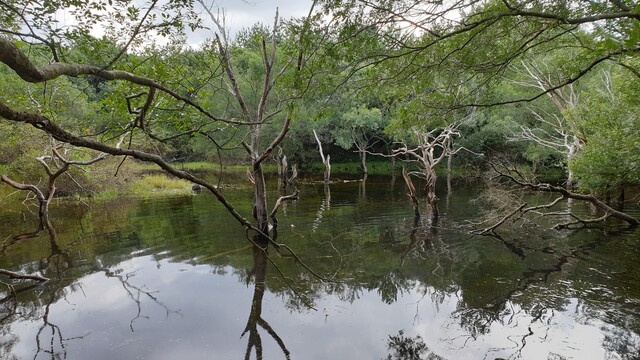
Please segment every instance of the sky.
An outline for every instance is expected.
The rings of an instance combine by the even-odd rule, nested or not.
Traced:
[[[281,20],[293,17],[302,17],[307,15],[312,2],[311,0],[215,0],[215,4],[224,10],[226,14],[226,25],[229,29],[232,37],[240,30],[260,22],[271,27],[273,23],[277,8]],[[204,30],[200,30],[193,33],[189,34],[189,43],[194,44],[199,44],[207,38],[211,38],[213,34],[211,31]],[[205,18],[207,14],[202,14]]]
[[[311,4],[311,0],[216,0],[217,4],[227,12],[227,25],[236,30],[260,22],[267,24],[272,24],[277,8],[281,18],[299,17],[304,16],[308,13]]]
[[[268,26],[272,26],[276,12],[278,11],[280,19],[288,19],[292,17],[302,17],[307,15],[312,4],[312,0],[203,0],[209,4],[213,4],[214,13],[217,8],[223,9],[226,15],[226,25],[232,38],[240,30],[260,22]],[[211,29],[200,29],[194,32],[187,32],[187,43],[193,47],[197,47],[207,39],[214,37],[214,31],[215,27],[211,21],[207,21],[209,16],[202,9],[202,17],[205,24],[203,24]],[[72,25],[78,21],[69,14],[68,10],[59,10],[57,14],[57,19],[61,26],[65,26]],[[103,36],[105,32],[101,26],[97,25],[92,29],[91,34],[97,37]],[[147,0],[135,0],[138,5],[147,4]],[[195,1],[196,8],[203,8]]]

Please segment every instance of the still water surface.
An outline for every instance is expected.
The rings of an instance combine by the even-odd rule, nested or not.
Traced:
[[[5,285],[0,291],[0,359],[239,359],[260,354],[267,359],[415,359],[399,351],[413,347],[426,359],[636,359],[640,353],[640,231],[555,231],[547,224],[503,229],[501,238],[470,236],[468,225],[482,214],[481,203],[474,201],[480,188],[456,187],[450,196],[441,193],[442,220],[433,228],[426,217],[416,222],[403,185],[385,177],[369,177],[365,187],[359,182],[332,184],[327,193],[322,185],[302,185],[300,201],[286,203],[279,216],[279,242],[287,243],[314,272],[331,281],[321,281],[291,258],[269,251],[269,259],[252,250],[243,230],[209,194],[151,199],[128,199],[92,206],[61,204],[51,208],[54,233],[16,241],[14,236],[33,230],[35,217],[16,211],[0,211],[1,230],[0,268],[25,273],[39,273],[52,280],[34,288],[29,281],[16,285],[17,297],[11,297]],[[250,215],[251,195],[241,188],[223,191],[242,212]]]

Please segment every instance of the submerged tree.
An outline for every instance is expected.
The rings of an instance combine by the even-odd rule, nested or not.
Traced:
[[[318,149],[322,162],[324,166],[324,170],[323,181],[326,188],[330,182],[331,175],[331,171],[330,154],[325,155],[323,149],[323,145],[316,131],[314,129],[313,132],[314,136],[318,145]]]
[[[290,127],[294,108],[291,104],[285,111],[285,117],[280,131],[264,149],[261,140],[262,130],[267,121],[283,111],[279,103],[274,105],[272,99],[275,83],[292,62],[287,60],[281,70],[276,68],[276,54],[277,50],[276,35],[279,20],[277,13],[274,23],[269,46],[266,38],[262,37],[261,41],[263,84],[260,92],[256,94],[259,101],[252,106],[247,99],[247,94],[242,91],[235,68],[231,45],[228,40],[222,17],[213,13],[212,9],[206,7],[205,3],[200,1],[218,28],[219,32],[215,40],[220,58],[220,62],[224,70],[230,91],[235,99],[239,110],[240,124],[248,126],[249,130],[249,141],[241,143],[250,155],[252,168],[251,177],[254,188],[254,200],[253,215],[257,222],[257,226],[264,235],[269,233],[267,194],[263,169],[263,163],[277,146],[282,142]],[[302,70],[302,53],[299,54],[297,63],[294,63],[295,70]],[[291,96],[299,96],[297,93]]]
[[[459,150],[454,150],[453,142],[453,138],[460,135],[456,128],[452,126],[448,126],[443,129],[437,129],[429,131],[422,131],[417,128],[412,129],[414,138],[417,144],[414,148],[404,144],[399,148],[393,150],[394,156],[403,156],[409,161],[418,164],[419,171],[412,173],[424,179],[427,201],[431,209],[431,219],[435,222],[439,217],[438,198],[436,194],[436,187],[437,175],[435,169],[444,159],[450,156]]]
[[[50,144],[47,149],[46,154],[36,158],[37,162],[43,167],[48,177],[47,184],[43,191],[38,185],[17,182],[4,174],[0,175],[0,180],[16,189],[31,192],[35,197],[38,203],[39,213],[39,231],[50,228],[49,219],[49,206],[51,202],[56,194],[57,188],[56,183],[59,177],[65,174],[72,176],[68,172],[72,166],[76,167],[89,166],[107,158],[109,154],[103,153],[89,160],[84,161],[68,159],[68,153],[72,151],[63,144],[58,143],[51,137]]]

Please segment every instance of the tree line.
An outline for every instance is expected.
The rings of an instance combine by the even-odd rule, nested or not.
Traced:
[[[103,160],[117,156],[117,165],[133,159],[157,163],[164,171],[208,189],[241,224],[269,240],[269,223],[280,202],[296,198],[294,189],[275,202],[266,199],[263,164],[285,158],[302,168],[320,160],[318,150],[358,161],[363,174],[368,173],[367,160],[376,157],[407,163],[407,180],[412,174],[424,178],[432,217],[437,218],[436,169],[446,163],[464,168],[494,169],[505,178],[533,190],[557,191],[561,197],[585,199],[611,216],[619,217],[610,204],[640,183],[640,123],[638,119],[640,14],[634,1],[560,2],[522,1],[459,1],[449,4],[411,0],[396,1],[378,0],[313,1],[306,18],[282,20],[276,15],[231,37],[225,25],[224,12],[203,0],[142,1],[79,0],[45,3],[0,0],[0,119],[0,129],[6,139],[0,145],[0,171],[6,184],[33,192],[46,203],[56,190],[55,181],[67,182],[70,189],[92,179]],[[175,159],[251,163],[250,178],[255,193],[251,222],[247,209],[238,209],[228,203],[216,185],[173,165]],[[199,46],[188,46],[188,29],[211,29],[210,38]],[[552,169],[560,183],[542,186],[536,175]],[[44,170],[51,184],[39,194],[28,186],[41,178]],[[76,20],[63,24],[58,21],[60,11]],[[97,38],[90,31],[99,25],[105,34]]]

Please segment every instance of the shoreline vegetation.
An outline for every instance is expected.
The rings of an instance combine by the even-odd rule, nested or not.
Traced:
[[[156,164],[128,161],[120,168],[109,167],[111,174],[106,174],[106,170],[99,176],[86,176],[81,187],[77,185],[73,188],[60,191],[56,196],[57,201],[102,201],[130,197],[149,197],[193,194],[192,184],[185,180],[176,178],[163,172]],[[235,187],[250,186],[246,173],[250,170],[250,164],[223,164],[201,161],[172,164],[179,169],[214,177],[221,178],[220,187]],[[363,176],[358,161],[333,164],[333,176],[336,182],[351,181],[359,181]],[[0,205],[4,208],[18,208],[28,200],[29,194],[0,183]],[[453,166],[451,176],[453,182],[475,183],[483,181],[481,169]],[[370,161],[368,175],[400,175],[402,166],[398,165],[394,168],[389,161]],[[300,171],[299,183],[311,183],[322,178],[323,164],[319,162],[309,165]],[[560,182],[564,175],[561,169],[549,169],[538,174],[541,181]],[[277,176],[277,164],[266,164],[264,171],[269,176]],[[442,179],[447,177],[446,169],[437,169],[438,177]]]

